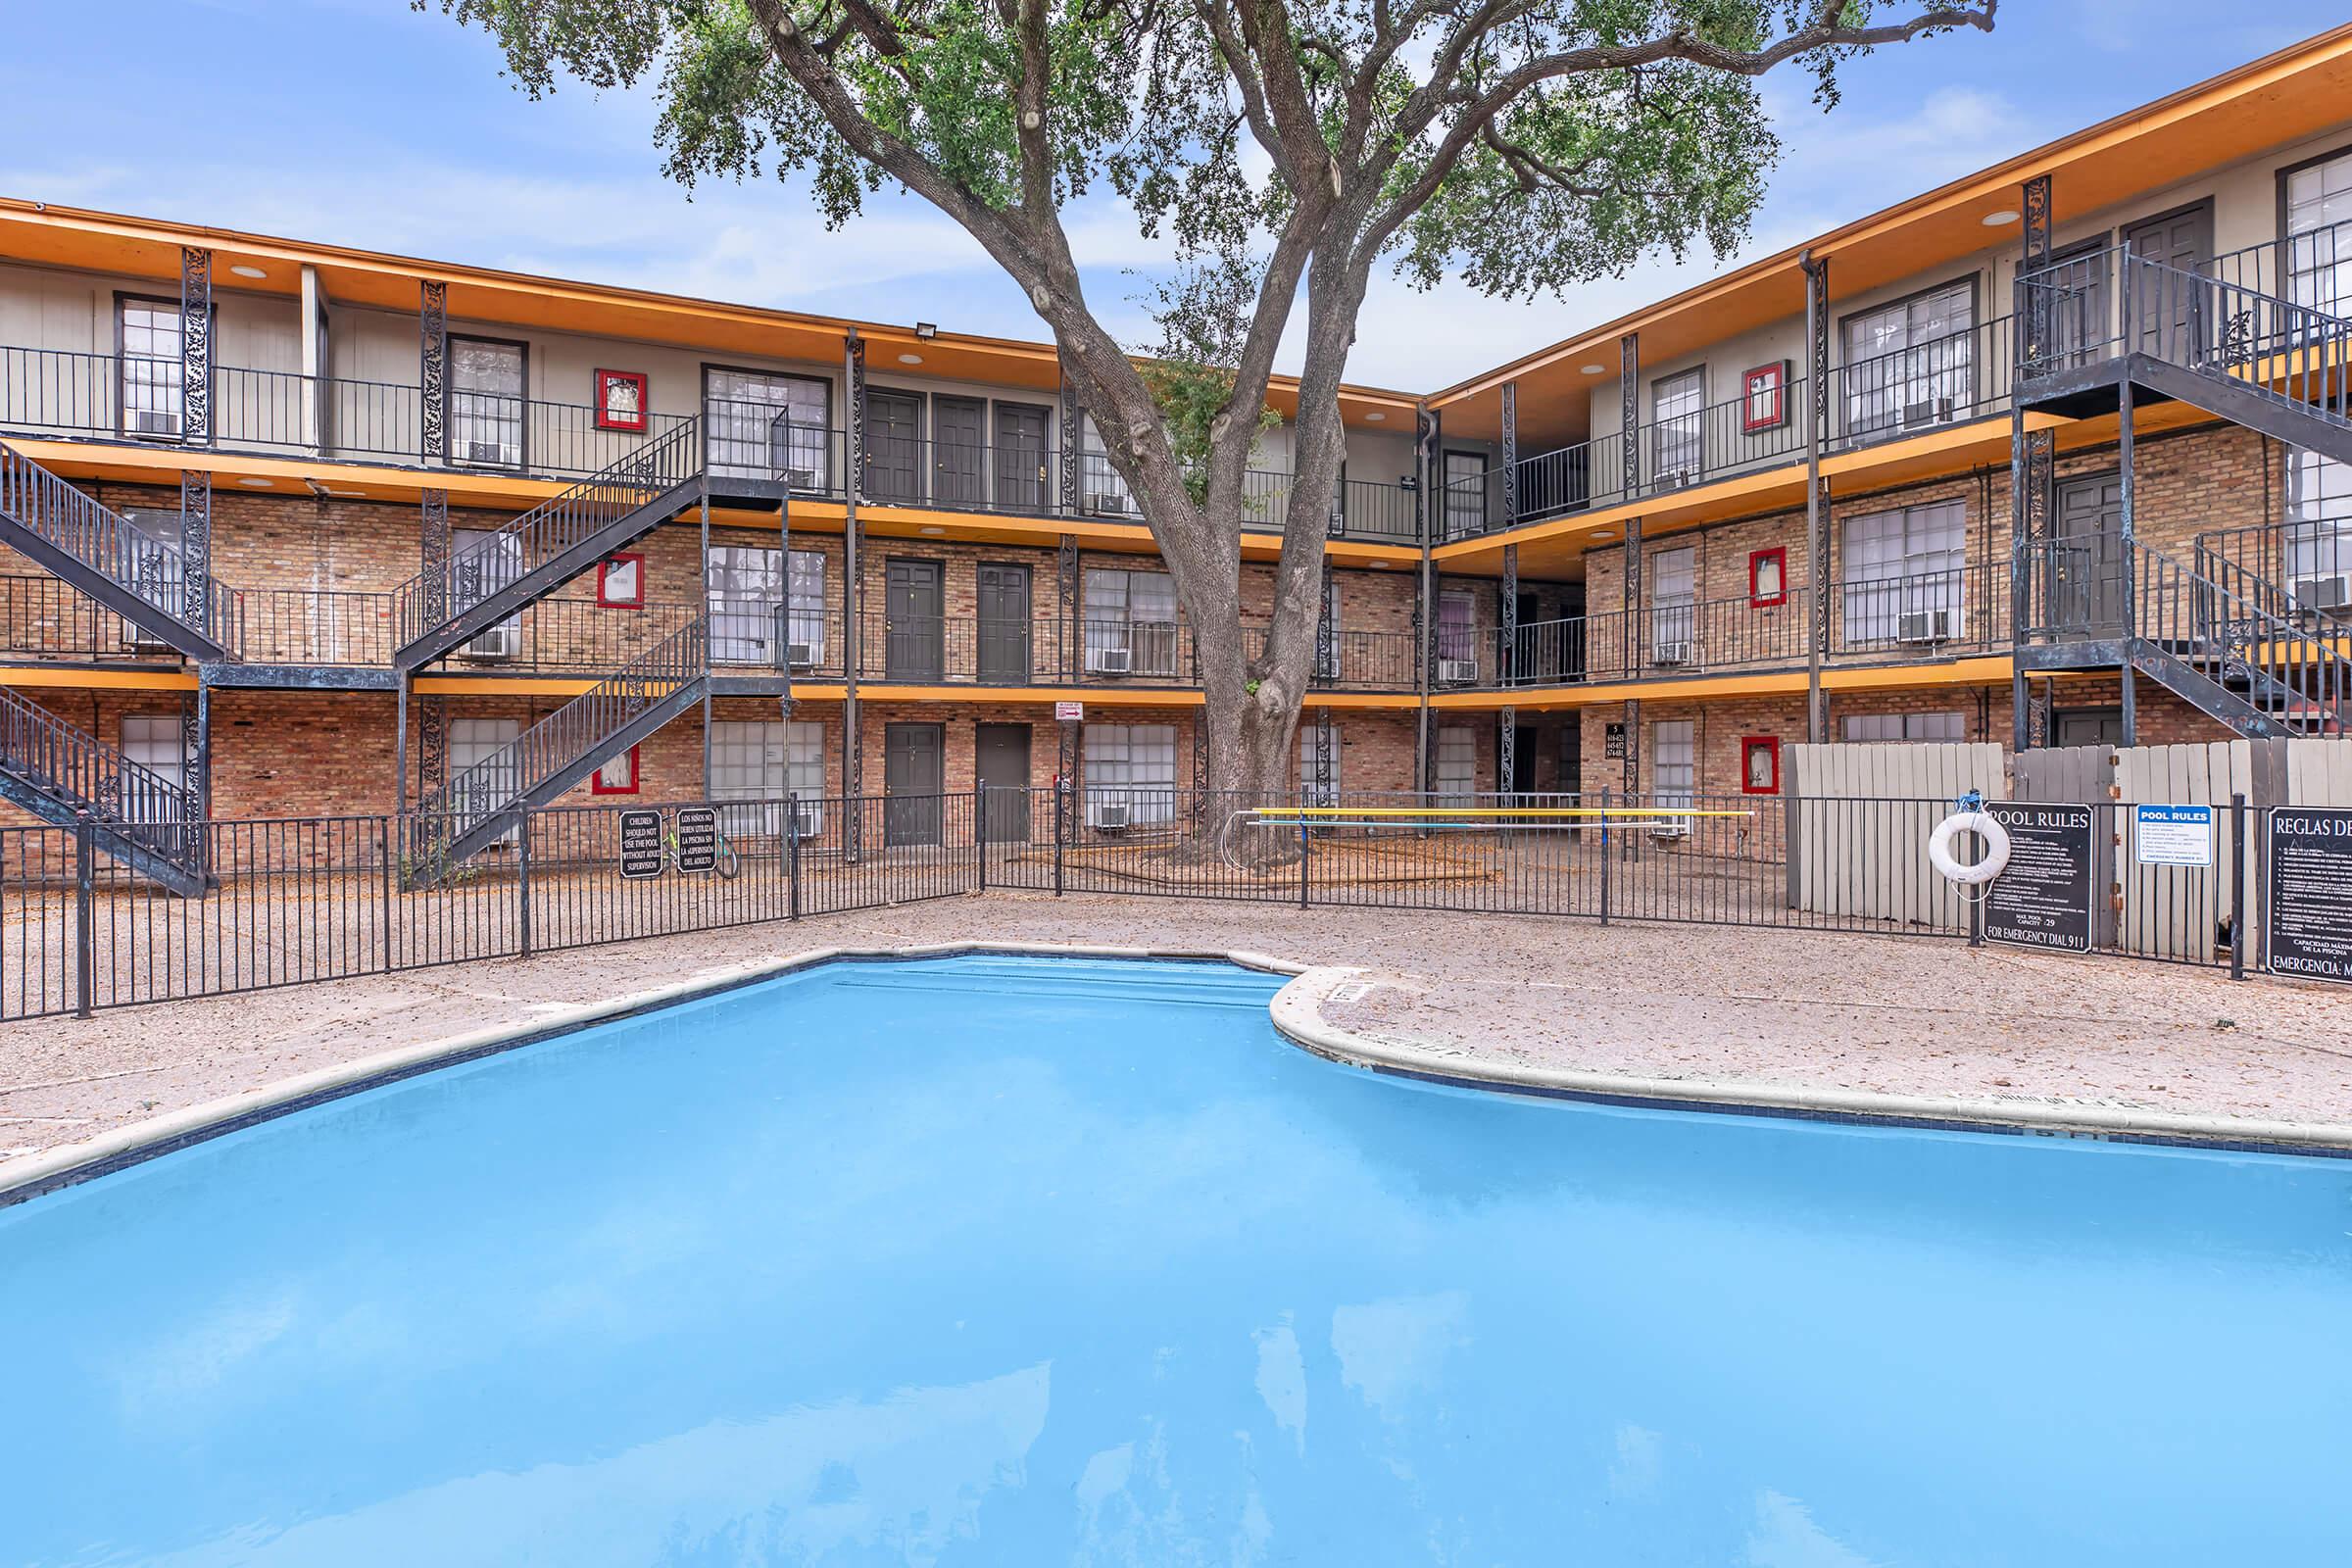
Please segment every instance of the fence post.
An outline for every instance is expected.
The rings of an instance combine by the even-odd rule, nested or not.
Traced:
[[[396,897],[398,882],[398,869],[394,852],[391,816],[378,816],[378,842],[382,891],[383,930],[383,973],[392,973],[396,968],[394,946],[396,923]]]
[[[2247,922],[2245,862],[2251,844],[2247,831],[2244,793],[2233,791],[2230,804],[2232,827],[2232,863],[2231,867],[2232,914],[2230,937],[2230,976],[2233,981],[2243,981],[2245,976]]]
[[[1305,815],[1301,812],[1299,820],[1299,871],[1298,904],[1301,910],[1310,906],[1309,884],[1310,869],[1309,865],[1310,836]]]
[[[1611,911],[1612,854],[1610,840],[1610,808],[1612,790],[1604,785],[1600,792],[1600,858],[1599,920],[1604,927],[1609,923]]]
[[[1054,786],[1054,893],[1056,898],[1063,896],[1065,884],[1065,849],[1067,834],[1067,812],[1065,805],[1068,788],[1067,781],[1057,777]]]
[[[531,834],[533,813],[527,808],[520,813],[517,835],[517,861],[519,888],[519,916],[520,957],[532,957],[533,944],[531,909]]]
[[[976,856],[978,864],[977,879],[978,891],[985,892],[987,887],[985,813],[985,787],[976,780],[973,794],[974,806],[974,833]]]
[[[786,848],[787,852],[788,919],[797,920],[801,915],[801,839],[799,798],[795,792],[787,795]]]
[[[95,847],[93,819],[87,809],[76,813],[74,842],[75,924],[75,1014],[85,1018],[92,1016],[94,1005],[94,886]]]

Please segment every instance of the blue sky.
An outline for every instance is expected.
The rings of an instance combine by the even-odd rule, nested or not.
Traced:
[[[1021,295],[955,226],[912,198],[878,199],[847,232],[827,233],[802,190],[778,183],[705,186],[692,199],[659,175],[648,102],[572,88],[535,105],[498,76],[498,57],[480,36],[391,0],[121,0],[97,26],[88,7],[25,0],[12,17],[0,86],[21,133],[0,150],[0,193],[764,305],[1018,336],[1044,335]],[[2283,0],[2217,7],[2204,0],[2009,0],[1993,36],[1967,33],[1884,52],[1851,68],[1839,109],[1822,116],[1795,75],[1777,78],[1767,95],[1787,152],[1743,255],[1763,253],[2334,24],[2342,0]],[[1377,285],[1349,372],[1355,380],[1427,391],[1579,329],[1727,265],[1709,255],[1677,269],[1661,258],[1628,275],[1530,305],[1485,299],[1458,285],[1422,295],[1392,281]],[[1091,298],[1137,341],[1148,336],[1127,271],[1158,259],[1115,208],[1082,213],[1073,226]]]

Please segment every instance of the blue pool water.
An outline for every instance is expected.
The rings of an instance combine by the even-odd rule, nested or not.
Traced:
[[[1758,1567],[2343,1561],[2352,1544],[2352,1162],[1599,1107],[1416,1085],[1329,1064],[1278,1042],[1264,1016],[1274,980],[1220,966],[973,958],[830,967],[388,1086],[0,1210],[0,1562],[237,1564],[1740,1564]]]

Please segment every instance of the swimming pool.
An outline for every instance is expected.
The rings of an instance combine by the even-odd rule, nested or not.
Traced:
[[[1331,1064],[1277,1041],[1264,1011],[1278,979],[1221,965],[971,957],[823,967],[365,1092],[0,1210],[0,1561],[201,1564],[1206,1563],[2003,1564],[2342,1560],[2352,1530],[2352,1161],[1601,1106],[1417,1084]]]

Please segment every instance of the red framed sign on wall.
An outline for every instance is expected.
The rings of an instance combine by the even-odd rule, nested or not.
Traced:
[[[1786,602],[1787,553],[1785,546],[1751,552],[1749,568],[1751,606],[1759,609],[1778,606]]]
[[[601,429],[641,433],[648,428],[648,377],[644,373],[599,368],[594,371],[594,406],[597,427]]]
[[[1743,375],[1742,430],[1747,434],[1781,428],[1788,422],[1787,394],[1790,366],[1790,361],[1781,360],[1749,369]]]
[[[1769,736],[1749,736],[1741,738],[1740,747],[1742,791],[1749,794],[1778,794],[1780,790],[1780,739]]]
[[[637,795],[640,787],[640,748],[633,745],[626,753],[606,761],[591,777],[591,794],[597,796]]]
[[[600,564],[597,582],[597,604],[603,608],[643,608],[645,601],[645,582],[644,556],[640,553],[618,553]]]

